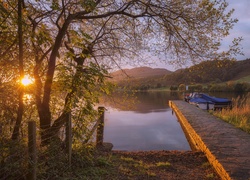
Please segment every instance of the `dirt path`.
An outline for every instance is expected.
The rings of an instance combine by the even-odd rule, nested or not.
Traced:
[[[202,152],[184,151],[148,151],[132,152],[128,152],[112,151],[110,160],[112,164],[112,169],[106,178],[111,179],[117,179],[121,180],[124,179],[145,180],[145,179],[160,180],[208,180],[206,179],[219,180],[220,179],[214,170],[208,162],[206,157]]]

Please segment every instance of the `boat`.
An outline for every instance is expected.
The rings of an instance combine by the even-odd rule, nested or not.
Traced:
[[[231,108],[232,102],[230,99],[226,98],[221,98],[210,96],[204,93],[191,93],[190,95],[186,95],[184,99],[191,104],[192,104],[202,109],[207,110],[215,110],[225,108]]]

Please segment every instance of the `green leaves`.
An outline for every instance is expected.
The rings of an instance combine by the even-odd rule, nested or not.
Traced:
[[[87,12],[91,12],[95,9],[96,5],[95,1],[91,0],[81,0],[80,5],[81,3],[81,5],[85,10]]]
[[[60,8],[59,1],[57,0],[53,0],[51,5],[51,9],[54,10],[59,10]]]

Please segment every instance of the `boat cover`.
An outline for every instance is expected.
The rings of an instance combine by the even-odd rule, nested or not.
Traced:
[[[204,94],[201,94],[201,98],[205,99],[205,100],[214,102],[215,103],[228,103],[232,101],[226,98],[222,98],[212,97],[208,95]]]
[[[213,102],[200,97],[196,97],[191,99],[190,100],[189,102],[193,103],[191,102],[201,104],[202,103],[207,104],[205,103],[213,104]]]

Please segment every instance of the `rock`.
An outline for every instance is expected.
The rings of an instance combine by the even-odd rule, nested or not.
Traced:
[[[105,142],[101,145],[96,146],[97,150],[104,151],[108,152],[112,150],[113,146],[113,144],[108,142]]]

